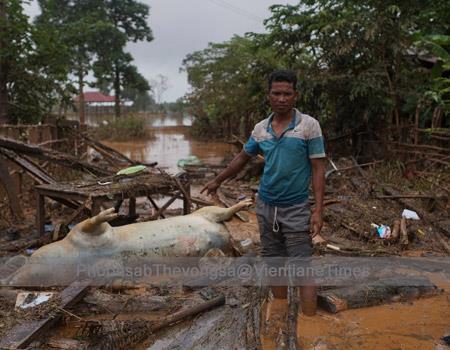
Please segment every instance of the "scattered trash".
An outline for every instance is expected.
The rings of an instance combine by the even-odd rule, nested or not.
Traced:
[[[241,201],[247,198],[246,195],[242,194],[240,196],[239,194],[238,200]]]
[[[25,309],[32,308],[37,306],[50,300],[55,294],[56,293],[50,292],[20,292],[22,293],[18,293],[15,306],[16,308]]]
[[[383,225],[378,225],[373,223],[372,222],[371,227],[376,228],[377,233],[379,237],[383,239],[387,239],[391,237],[391,230],[389,226]]]
[[[25,249],[25,253],[28,255],[32,255],[36,249]]]
[[[402,213],[402,217],[405,217],[407,219],[420,220],[420,219],[417,213],[414,211],[406,209],[404,209]]]
[[[326,247],[333,250],[338,251],[339,251],[342,249],[339,247],[331,244],[327,244]]]
[[[242,240],[239,243],[241,249],[243,253],[245,253],[253,249],[253,243],[251,239],[250,238],[246,238],[248,239]]]
[[[417,231],[417,235],[421,238],[425,237],[425,233],[422,229],[418,229]]]
[[[104,182],[98,181],[97,183],[102,186],[111,184],[114,182],[110,181]]]
[[[122,169],[115,174],[117,175],[128,175],[132,174],[145,170],[147,167],[143,165],[138,165],[130,167],[129,167]]]
[[[195,156],[189,156],[189,157],[182,159],[178,160],[177,165],[178,167],[182,168],[186,166],[187,165],[202,165],[203,163]]]

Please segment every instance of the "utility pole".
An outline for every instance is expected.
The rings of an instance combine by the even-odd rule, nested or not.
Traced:
[[[0,124],[5,124],[9,122],[8,111],[8,102],[7,79],[8,63],[6,60],[5,56],[7,48],[7,44],[5,36],[6,28],[7,24],[6,3],[7,0],[0,0]]]

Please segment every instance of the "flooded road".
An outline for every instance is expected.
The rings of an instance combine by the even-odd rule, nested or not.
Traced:
[[[220,164],[226,157],[230,157],[236,150],[233,145],[222,142],[210,142],[194,140],[190,135],[190,127],[191,123],[189,118],[175,118],[168,117],[164,118],[156,118],[152,120],[149,126],[150,132],[150,136],[149,140],[143,140],[122,142],[106,141],[102,141],[107,145],[123,153],[131,159],[145,163],[158,162],[158,166],[170,173],[175,174],[181,170],[177,166],[178,160],[186,158],[190,156],[196,156],[203,162],[211,164]]]

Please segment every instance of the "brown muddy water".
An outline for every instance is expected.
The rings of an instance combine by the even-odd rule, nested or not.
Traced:
[[[157,166],[174,175],[180,171],[177,165],[178,160],[186,158],[190,156],[195,156],[203,162],[210,164],[220,164],[226,157],[230,157],[236,150],[231,144],[221,142],[205,141],[200,141],[193,139],[190,135],[190,128],[191,122],[189,118],[175,118],[167,117],[165,118],[154,118],[149,121],[149,126],[151,137],[149,140],[128,141],[124,142],[104,141],[105,144],[123,153],[127,156],[134,160],[146,163],[158,162]]]

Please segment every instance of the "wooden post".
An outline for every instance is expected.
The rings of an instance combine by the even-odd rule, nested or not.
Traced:
[[[45,232],[45,197],[37,191],[37,206],[36,223],[37,229],[40,235],[43,235]]]
[[[416,108],[415,115],[415,129],[414,140],[414,144],[416,144],[417,146],[419,139],[419,128],[420,110],[420,104],[418,104]]]
[[[136,198],[134,197],[130,197],[129,200],[129,214],[128,214],[130,218],[134,218],[136,215]]]
[[[92,205],[91,212],[92,217],[98,215],[100,213],[101,209],[101,200],[96,198],[95,197],[92,201]]]
[[[183,215],[187,215],[190,214],[191,205],[190,192],[190,184],[189,182],[185,184],[184,188],[185,192],[183,194]],[[187,194],[187,198],[186,196]]]
[[[0,124],[6,124],[10,122],[8,115],[8,92],[7,88],[8,76],[7,72],[8,70],[8,66],[7,55],[2,54],[0,58]],[[5,35],[7,31],[7,27],[6,0],[0,0],[0,24],[1,22],[0,31],[1,36],[0,45],[0,52],[8,52],[7,44],[5,39]]]
[[[24,217],[21,207],[19,203],[19,199],[12,179],[9,173],[8,168],[5,161],[0,157],[0,183],[3,185],[8,197],[11,210],[14,217],[16,221],[22,221]]]

